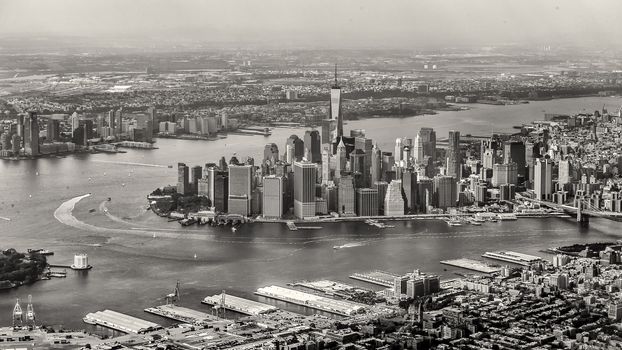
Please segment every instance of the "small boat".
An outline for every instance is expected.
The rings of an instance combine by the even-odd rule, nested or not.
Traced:
[[[194,257],[194,259],[197,259],[197,255],[195,252]]]
[[[238,229],[234,226],[235,227],[231,227],[231,231],[234,232],[238,231],[236,230]]]
[[[92,213],[96,212],[96,209],[93,208],[89,210],[89,213]]]

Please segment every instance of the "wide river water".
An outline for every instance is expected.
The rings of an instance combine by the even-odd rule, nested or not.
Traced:
[[[326,278],[360,284],[347,278],[352,273],[377,269],[401,273],[416,269],[440,274],[445,278],[453,278],[460,269],[440,265],[439,260],[462,257],[477,258],[486,251],[506,249],[545,256],[541,249],[577,242],[616,240],[622,236],[618,222],[592,219],[589,228],[580,228],[572,219],[521,219],[515,222],[489,223],[479,226],[448,227],[443,221],[422,220],[395,223],[395,228],[382,230],[360,223],[323,224],[323,230],[290,232],[281,224],[256,224],[243,226],[234,234],[229,228],[204,226],[183,228],[175,222],[170,223],[145,210],[147,194],[155,188],[176,182],[176,169],[166,167],[181,162],[193,165],[216,161],[223,155],[228,159],[234,154],[261,158],[265,143],[274,142],[281,148],[290,134],[304,135],[304,129],[276,128],[270,137],[235,135],[216,141],[195,141],[158,139],[158,150],[130,150],[123,154],[80,155],[24,161],[0,161],[0,217],[11,220],[0,219],[0,249],[46,248],[56,252],[48,261],[58,264],[70,264],[75,253],[86,252],[94,269],[81,273],[70,270],[66,279],[54,279],[0,292],[0,325],[10,325],[12,309],[16,298],[25,301],[31,293],[39,322],[74,328],[87,328],[81,319],[86,313],[106,309],[116,310],[165,324],[164,319],[144,313],[143,308],[164,303],[163,296],[171,292],[177,279],[182,283],[182,305],[205,311],[209,308],[199,303],[202,298],[225,290],[229,293],[284,306],[251,294],[259,287],[274,284],[283,284],[297,280]],[[434,127],[439,138],[445,138],[449,129],[459,129],[463,134],[486,135],[492,131],[511,132],[512,126],[543,118],[543,112],[570,113],[599,110],[604,106],[612,111],[619,107],[621,99],[589,97],[536,102],[511,106],[472,105],[469,111],[443,112],[429,116],[369,119],[348,122],[345,129],[361,128],[384,149],[391,150],[396,137],[414,137],[420,127]],[[353,242],[361,243],[351,248],[333,250],[333,246]],[[93,194],[75,202],[73,213],[71,199],[89,193]]]

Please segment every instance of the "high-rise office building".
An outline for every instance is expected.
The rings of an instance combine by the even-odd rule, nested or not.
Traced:
[[[401,180],[392,180],[388,185],[384,201],[384,216],[401,216],[405,214],[405,200],[402,189],[402,184]]]
[[[355,215],[355,193],[354,178],[350,175],[345,175],[340,178],[338,189],[338,213],[341,215]]]
[[[370,168],[370,183],[373,184],[379,181],[381,181],[382,177],[382,152],[375,143],[371,151]]]
[[[402,175],[402,186],[403,190],[406,200],[406,205],[407,213],[415,213],[417,210],[417,174],[412,168],[408,168],[403,170]]]
[[[203,174],[203,171],[201,166],[193,166],[190,170],[190,177],[192,193],[197,194],[198,192],[199,183],[199,179],[201,179]]]
[[[512,184],[517,185],[518,181],[517,179],[518,173],[518,167],[516,163],[512,162],[511,163],[497,164],[493,164],[493,175],[491,183],[493,187],[497,187],[501,185],[508,184]]]
[[[341,101],[341,88],[338,84],[337,77],[337,66],[335,65],[334,83],[330,90],[330,100],[329,115],[329,119],[336,121],[336,127],[337,137],[343,136],[343,119]]]
[[[395,141],[394,154],[393,152],[394,160],[395,164],[398,164],[402,159],[403,154],[402,151],[402,146],[403,148],[402,141],[403,141],[402,138],[397,138]]]
[[[288,154],[287,153],[288,160],[292,163],[297,161],[301,161],[304,156],[304,141],[300,139],[297,135],[291,135],[287,140],[286,146]]]
[[[230,164],[228,170],[229,174],[228,199],[228,209],[229,213],[247,216],[251,214],[251,201],[253,177],[252,174],[252,166],[245,164]]]
[[[417,197],[417,207],[419,212],[423,213],[427,213],[427,207],[433,204],[434,191],[434,187],[433,180],[427,177],[421,177],[423,178],[418,178],[417,185],[418,190],[417,191],[418,196]]]
[[[365,162],[365,152],[359,149],[355,149],[354,151],[350,153],[350,170],[353,175],[359,175],[361,180],[361,185],[357,187],[368,187],[367,180],[368,182],[369,177],[365,175],[369,173],[369,169]]]
[[[108,127],[111,128],[111,129],[113,133],[114,134],[116,130],[115,125],[115,112],[113,108],[112,110],[108,111],[107,115],[106,116],[106,122]]]
[[[36,156],[40,154],[39,143],[39,132],[38,117],[35,112],[29,112],[26,118],[24,131],[25,135],[24,148],[25,155]]]
[[[48,142],[52,142],[59,141],[60,139],[60,122],[61,121],[50,118],[48,118],[47,123],[46,138]]]
[[[565,160],[560,160],[558,166],[558,182],[560,186],[563,186],[564,184],[568,184],[573,182],[573,174],[572,166],[571,162],[567,159],[563,159]]]
[[[526,151],[525,144],[521,141],[509,141],[504,143],[504,158],[503,162],[506,164],[511,163],[516,163],[518,172],[518,175],[524,179],[527,174],[526,163]]]
[[[438,208],[446,210],[448,208],[456,206],[457,198],[457,187],[456,180],[453,176],[443,175],[439,175],[433,178],[434,190],[434,197],[435,203]]]
[[[378,199],[379,215],[384,215],[384,206],[385,198],[388,188],[388,183],[384,181],[377,181],[373,184],[373,188],[377,190],[378,192]]]
[[[178,174],[177,189],[177,193],[184,195],[188,194],[190,193],[189,174],[189,168],[183,163],[178,163]]]
[[[220,170],[215,173],[213,182],[212,203],[213,207],[216,212],[228,212],[228,172]]]
[[[115,134],[117,135],[121,135],[119,134],[123,133],[123,108],[119,108],[116,112],[115,110],[115,128],[116,126]]]
[[[357,194],[356,207],[357,209],[356,214],[359,216],[377,216],[379,211],[378,204],[378,190],[370,188],[357,188]]]
[[[416,136],[415,138],[412,155],[414,158],[416,163],[419,164],[423,161],[424,155],[424,149],[423,136],[422,138],[420,131]]]
[[[321,163],[321,148],[320,135],[317,130],[311,130],[305,132],[304,140],[303,145],[304,143],[304,155],[310,162],[315,163]]]
[[[17,156],[20,152],[21,146],[21,137],[17,134],[13,134],[11,140],[12,153]]]
[[[306,161],[302,161],[300,162],[295,162],[293,167],[294,171],[294,213],[296,217],[302,219],[315,216],[316,184],[316,176],[317,168],[316,164]]]
[[[340,178],[342,173],[342,172],[346,171],[346,162],[347,164],[346,155],[346,151],[347,153],[346,147],[342,140],[341,139],[337,147],[336,154],[335,158],[336,158],[335,170],[334,177],[336,178]]]
[[[322,171],[321,175],[322,179],[322,184],[326,184],[331,181],[332,181],[331,170],[331,155],[328,149],[328,147],[324,147],[322,151],[322,161],[321,166]]]
[[[273,166],[279,159],[279,153],[278,146],[274,143],[270,143],[265,145],[264,150],[264,162],[269,161]]]
[[[421,140],[423,147],[423,157],[427,156],[431,157],[434,162],[436,159],[436,132],[431,128],[421,128],[418,134]]]
[[[283,179],[282,177],[272,175],[263,177],[263,213],[262,213],[265,218],[281,218],[284,212],[284,197],[285,189]]]
[[[536,199],[541,200],[550,201],[552,198],[553,187],[552,178],[552,161],[548,158],[538,158],[535,165],[534,170],[534,190]]]
[[[447,155],[446,166],[447,164],[447,175],[455,178],[460,180],[462,173],[461,175],[462,162],[460,148],[460,132],[452,130],[449,133]]]

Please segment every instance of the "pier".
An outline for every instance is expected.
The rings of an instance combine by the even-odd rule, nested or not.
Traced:
[[[402,277],[396,274],[377,270],[372,271],[364,273],[355,273],[349,276],[350,278],[385,287],[393,287],[395,278]]]
[[[442,264],[453,266],[488,274],[496,273],[502,270],[500,267],[495,267],[483,262],[477,260],[462,258],[459,259],[445,260],[439,262]]]
[[[318,295],[278,286],[272,285],[273,286],[263,287],[258,289],[255,294],[262,296],[279,300],[331,313],[343,316],[349,316],[363,312],[367,309],[366,305],[343,300],[336,300]]]
[[[511,251],[501,251],[497,252],[486,252],[481,256],[491,259],[503,261],[521,265],[528,266],[533,263],[542,260],[540,257],[526,254],[519,253]]]
[[[140,334],[163,328],[158,324],[131,316],[110,310],[105,310],[87,314],[84,318],[84,322],[86,323],[99,325],[126,333]]]
[[[220,321],[225,321],[215,316],[195,310],[171,304],[163,305],[144,309],[145,312],[182,322],[200,326],[209,324]]]
[[[231,310],[243,314],[256,316],[262,314],[278,310],[278,308],[274,306],[259,302],[226,294],[223,299],[223,294],[217,294],[215,295],[206,297],[201,301],[204,304],[221,307],[223,307],[223,300],[224,302],[224,309]]]

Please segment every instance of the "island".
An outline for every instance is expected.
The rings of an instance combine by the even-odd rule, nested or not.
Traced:
[[[47,266],[47,260],[45,256],[37,252],[23,253],[19,252],[12,248],[1,251],[0,258],[0,289],[7,289],[26,284],[33,283],[41,279]]]

